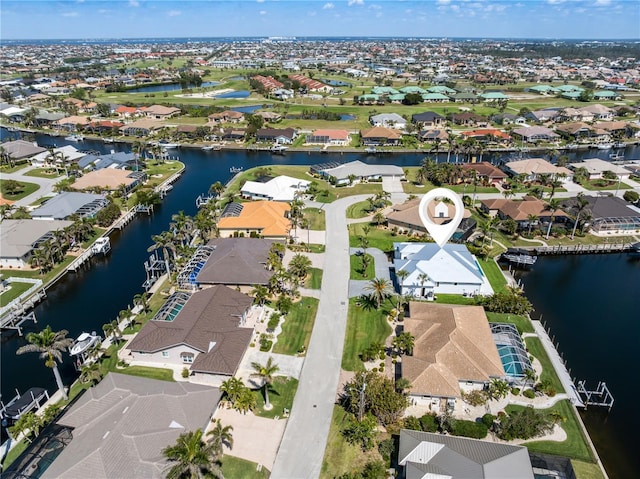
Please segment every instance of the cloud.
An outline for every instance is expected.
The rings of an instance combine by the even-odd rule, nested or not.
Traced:
[[[64,17],[77,17],[79,16],[78,12],[68,12],[66,13],[65,13],[60,14]]]
[[[167,16],[171,17],[175,17],[181,15],[182,12],[177,10],[171,10],[167,12]]]
[[[336,6],[333,3],[329,2],[328,3],[324,4],[322,8],[323,10],[332,9]]]
[[[139,1],[137,0],[129,0],[129,6],[134,7],[139,7],[140,5]]]
[[[449,5],[451,0],[437,0],[436,3],[436,4],[441,5]]]
[[[267,13],[267,11],[263,10],[262,10],[258,13],[261,15],[266,15]]]
[[[348,0],[348,6],[359,5],[364,5],[364,0]]]
[[[380,10],[383,8],[379,5],[373,4],[369,6],[370,9],[375,10]]]
[[[266,1],[264,0],[256,0],[257,3],[263,3]]]
[[[83,3],[86,1],[84,0],[76,0],[77,3]]]
[[[96,12],[100,14],[106,14],[111,13],[111,10],[105,9],[100,9]]]
[[[611,4],[611,0],[596,0],[595,2],[595,6],[608,6]]]

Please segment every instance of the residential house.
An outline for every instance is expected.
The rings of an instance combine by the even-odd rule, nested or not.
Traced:
[[[511,133],[514,138],[524,143],[551,142],[556,141],[561,137],[551,129],[546,127],[534,125],[534,126],[525,127],[514,129]]]
[[[413,114],[411,118],[412,123],[416,125],[419,129],[439,129],[443,128],[446,124],[446,119],[438,113],[428,111],[421,113]]]
[[[292,227],[289,215],[291,207],[288,203],[273,201],[256,201],[244,203],[232,203],[226,206],[218,222],[218,229],[221,237],[229,237],[242,235],[249,236],[254,236],[273,239],[289,239],[289,233]]]
[[[292,128],[277,129],[273,128],[263,128],[256,131],[256,140],[259,142],[267,142],[282,145],[291,145],[297,136],[296,130]]]
[[[82,218],[94,218],[98,212],[108,205],[109,202],[104,195],[76,192],[62,192],[46,201],[40,206],[31,212],[32,219],[37,220],[65,220],[72,216],[76,215]]]
[[[482,129],[477,129],[460,132],[460,137],[467,139],[473,139],[482,143],[496,143],[509,144],[512,140],[510,135],[498,129],[486,128]]]
[[[463,170],[471,174],[471,171],[475,171],[477,176],[484,184],[499,185],[508,178],[508,175],[498,168],[487,162],[479,162],[475,163],[466,163],[462,165]]]
[[[454,124],[462,126],[471,127],[478,127],[487,126],[488,121],[486,117],[470,112],[463,112],[459,113],[454,113],[449,115],[449,118]]]
[[[488,295],[493,293],[491,286],[477,261],[464,244],[458,244],[448,243],[441,247],[435,243],[423,243],[412,242],[408,243],[394,243],[394,267],[397,274],[401,269],[409,274],[398,285],[400,294],[432,300],[440,293],[444,294],[473,295]]]
[[[509,113],[498,113],[491,116],[490,120],[499,125],[522,125],[526,124],[526,117]]]
[[[153,105],[148,107],[144,111],[144,115],[150,119],[159,120],[166,120],[180,114],[180,108],[174,107],[169,107],[161,105]]]
[[[304,193],[312,182],[283,175],[281,175],[274,178],[270,177],[259,178],[255,181],[246,181],[241,188],[241,194],[243,198],[254,200],[263,200],[291,202],[299,195]]]
[[[59,119],[53,123],[54,128],[60,129],[71,132],[79,130],[79,127],[83,128],[90,124],[91,121],[89,117],[83,116],[72,115],[64,118]]]
[[[627,168],[614,164],[614,163],[597,158],[593,158],[591,159],[586,159],[580,162],[571,163],[567,166],[574,171],[579,168],[583,168],[589,173],[589,179],[598,179],[603,178],[603,173],[607,171],[614,173],[619,180],[625,180],[630,177],[631,173]]]
[[[144,173],[140,172],[134,172],[122,169],[112,168],[104,168],[91,171],[79,178],[72,184],[72,188],[79,190],[91,190],[110,191],[123,190],[123,194],[128,194],[132,189],[143,181]]]
[[[363,145],[368,146],[396,146],[400,144],[402,136],[402,134],[396,130],[383,127],[373,127],[373,128],[361,131],[361,140]]]
[[[245,120],[244,114],[241,112],[231,110],[227,110],[222,112],[212,114],[208,116],[208,125],[216,125],[226,123],[238,123]]]
[[[430,130],[423,130],[418,133],[417,137],[419,141],[436,143],[449,141],[450,135],[446,130],[438,129],[434,129]]]
[[[350,142],[350,136],[348,130],[332,129],[319,129],[312,132],[312,133],[306,136],[306,144],[315,144],[331,146],[347,146]]]
[[[72,224],[72,221],[38,221],[34,219],[22,219],[18,220],[10,219],[3,219],[0,231],[0,267],[5,268],[23,268],[28,266],[30,258],[34,249],[47,240],[53,238],[53,232],[64,229]]]
[[[226,128],[222,130],[221,137],[224,141],[232,141],[240,143],[244,141],[246,137],[246,128]]]
[[[504,165],[505,171],[513,176],[518,175],[523,175],[526,181],[539,181],[543,175],[548,175],[551,179],[556,179],[562,182],[569,182],[573,180],[573,175],[572,171],[564,167],[559,167],[541,158],[531,158],[523,160],[516,160],[508,162]]]
[[[369,121],[374,127],[378,127],[391,128],[399,130],[404,130],[406,127],[407,121],[401,116],[395,113],[384,113],[370,116]]]
[[[568,215],[560,209],[550,210],[547,203],[537,198],[530,196],[526,196],[521,200],[502,199],[500,198],[481,200],[480,205],[480,209],[491,216],[498,216],[501,220],[510,219],[516,221],[519,230],[526,230],[532,227],[538,227],[541,222],[548,224],[553,217],[554,222],[565,223],[569,220]]]
[[[590,232],[599,236],[630,235],[635,235],[640,234],[640,208],[630,204],[621,198],[610,196],[587,196],[589,203],[588,208],[591,212],[592,218],[589,228]]]
[[[368,165],[358,160],[342,164],[336,162],[315,165],[310,168],[311,173],[319,176],[339,186],[365,181],[381,181],[382,177],[400,178],[404,178],[404,171],[401,167],[393,165]]]
[[[64,168],[66,164],[72,163],[76,163],[86,156],[88,153],[79,151],[73,145],[67,145],[53,149],[53,156],[50,151],[46,150],[34,156],[30,160],[31,164],[37,167],[57,167]]]
[[[120,132],[124,135],[137,137],[148,136],[153,133],[164,127],[164,125],[157,121],[149,119],[140,119],[130,123],[126,124],[120,128]]]
[[[580,111],[584,113],[583,121],[592,121],[596,120],[601,121],[610,121],[614,118],[615,114],[615,110],[611,108],[604,106],[600,104],[593,104],[580,108]],[[588,117],[590,114],[591,120],[586,120],[585,117]]]
[[[525,446],[513,445],[479,440],[456,436],[404,429],[400,430],[398,464],[404,467],[404,479],[434,479],[438,478],[463,479],[534,479],[534,474],[528,450]]]
[[[29,160],[32,157],[47,151],[45,148],[39,146],[34,142],[30,142],[23,140],[13,140],[1,144],[5,154],[9,156],[13,161],[20,162]]]
[[[488,321],[482,306],[466,306],[419,302],[411,301],[409,305],[409,316],[404,318],[404,331],[414,336],[414,346],[412,354],[404,356],[401,365],[401,374],[412,386],[408,395],[415,405],[431,406],[435,411],[454,408],[457,400],[461,398],[461,393],[484,389],[493,378],[500,379],[505,377],[505,371],[492,336]]]
[[[128,362],[141,365],[174,369],[186,367],[190,371],[194,381],[219,386],[225,379],[234,376],[253,335],[253,325],[247,325],[247,321],[254,298],[223,285],[216,285],[193,293],[178,292],[168,298],[166,303],[125,347],[129,351]]]
[[[541,109],[543,110],[530,111],[525,114],[526,119],[534,122],[541,123],[552,121],[556,121],[560,115],[560,111],[557,109]]]

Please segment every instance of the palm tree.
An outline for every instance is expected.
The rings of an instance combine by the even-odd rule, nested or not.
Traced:
[[[523,372],[524,376],[523,377],[525,384],[529,383],[532,387],[534,385],[537,379],[537,375],[533,369],[525,369]]]
[[[149,312],[151,310],[149,302],[149,294],[146,292],[142,293],[140,293],[135,295],[133,299],[133,301],[134,305],[139,306],[140,306],[141,310],[140,312],[143,313]]]
[[[376,301],[377,306],[379,309],[383,300],[390,296],[392,290],[389,281],[383,278],[375,278],[365,286],[365,290],[371,292],[374,297]]]
[[[529,214],[527,218],[528,222],[528,233],[530,237],[531,233],[531,232],[533,224],[538,221],[538,216],[534,214]]]
[[[386,218],[384,214],[381,212],[379,211],[375,213],[372,219],[374,223],[378,226],[386,222]]]
[[[156,249],[162,249],[165,265],[166,271],[170,279],[170,271],[171,271],[169,259],[169,255],[168,251],[171,250],[173,254],[173,258],[175,261],[176,252],[176,248],[174,236],[170,232],[165,231],[158,235],[153,235],[151,238],[154,244],[149,247],[147,251],[150,252],[154,251]]]
[[[576,205],[574,206],[576,213],[576,217],[571,236],[572,241],[574,238],[577,227],[581,214],[585,211],[589,204],[589,201],[585,197],[584,193],[580,192],[576,198]]]
[[[294,276],[300,279],[304,279],[307,275],[312,264],[311,260],[307,256],[300,254],[296,254],[291,260],[289,264],[289,273]]]
[[[242,392],[246,387],[240,378],[233,377],[222,382],[220,387],[220,391],[224,393],[229,401],[230,401],[233,405],[240,396]]]
[[[102,372],[100,368],[100,364],[96,361],[92,362],[92,363],[82,366],[80,377],[80,381],[83,383],[90,383],[92,386],[98,383],[102,378]]]
[[[253,296],[256,303],[261,306],[265,303],[269,295],[268,288],[264,285],[255,285],[253,289],[250,293],[251,296]]]
[[[166,478],[171,479],[178,479],[189,478],[193,479],[209,477],[224,478],[219,462],[219,458],[216,453],[214,444],[203,441],[202,436],[203,434],[201,429],[197,429],[196,431],[183,433],[178,438],[175,445],[166,447],[162,451],[163,455],[171,462]]]
[[[231,449],[233,446],[233,438],[231,432],[234,428],[231,426],[222,426],[220,419],[214,420],[215,425],[213,429],[207,433],[208,436],[212,436],[211,444],[216,455],[216,456],[221,457],[223,454],[223,445],[227,445]]]
[[[111,336],[113,337],[113,342],[116,343],[121,339],[122,332],[120,329],[118,320],[114,320],[110,322],[103,325],[102,328],[104,332],[106,337]]]
[[[20,347],[15,353],[19,355],[26,353],[33,352],[40,353],[40,358],[45,360],[45,366],[52,368],[58,388],[66,401],[68,398],[57,366],[57,362],[62,363],[62,351],[66,351],[73,342],[72,338],[67,338],[68,331],[64,330],[57,332],[52,331],[51,327],[48,324],[43,330],[38,333],[32,332],[26,335],[26,339],[29,344]]]
[[[395,271],[395,273],[398,280],[398,288],[400,293],[402,293],[404,281],[410,274],[407,270],[400,269]]]
[[[217,181],[211,185],[209,189],[209,193],[213,193],[216,197],[220,197],[220,196],[225,189],[225,186],[219,181]]]
[[[418,279],[420,282],[421,289],[420,294],[420,296],[425,296],[424,293],[424,284],[429,278],[429,276],[425,273],[421,273],[418,275]]]
[[[548,228],[546,234],[546,239],[549,239],[550,232],[555,218],[555,213],[558,209],[560,203],[558,199],[552,199],[554,198],[550,199],[546,207],[546,209],[550,211],[551,212],[551,216],[549,217],[549,221]]]
[[[255,372],[252,376],[257,376],[261,378],[263,382],[264,393],[265,399],[265,409],[267,410],[271,409],[271,405],[269,401],[268,391],[269,387],[273,381],[273,377],[276,372],[279,371],[279,366],[273,362],[273,359],[270,355],[267,361],[264,365],[257,362],[252,362],[251,365]]]

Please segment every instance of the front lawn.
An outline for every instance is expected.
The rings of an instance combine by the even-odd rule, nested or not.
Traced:
[[[377,343],[384,345],[387,338],[393,332],[386,318],[388,311],[395,307],[389,301],[383,302],[380,309],[366,309],[356,306],[356,298],[351,298],[349,304],[347,323],[344,348],[342,360],[342,369],[350,371],[364,370],[364,366],[360,356],[361,352],[372,344]]]
[[[35,168],[25,173],[24,176],[39,177],[39,178],[52,179],[56,178],[63,176],[64,170],[63,168],[62,173],[57,171],[53,168]]]
[[[531,451],[568,457],[589,463],[595,463],[595,458],[587,441],[573,409],[568,400],[561,400],[549,409],[537,409],[537,411],[544,413],[549,413],[553,411],[558,411],[564,420],[560,424],[567,435],[567,440],[560,442],[555,441],[535,440],[523,444]],[[507,413],[517,410],[522,410],[525,406],[510,405],[505,408]]]
[[[602,179],[594,179],[580,182],[579,184],[584,188],[591,191],[611,190],[615,190],[617,189],[621,190],[632,189],[632,187],[622,181],[618,187],[618,181],[610,181]]]
[[[595,463],[590,463],[577,460],[572,458],[571,463],[578,479],[605,479],[601,469],[599,465]]]
[[[314,298],[303,297],[300,301],[293,304],[282,325],[282,331],[278,336],[273,352],[281,354],[295,355],[302,351],[306,351],[309,343],[314,324],[318,306],[318,300]]]
[[[222,457],[221,461],[223,474],[226,479],[268,479],[270,473],[264,466],[259,472],[257,469],[258,464],[239,458],[227,454]]]
[[[277,416],[282,417],[285,409],[291,410],[294,398],[298,385],[298,379],[291,378],[276,376],[269,388],[269,398],[272,408],[269,410],[264,410],[264,403],[263,388],[254,391],[257,397],[257,406],[254,412],[257,416],[273,419]]]
[[[543,369],[539,379],[541,381],[548,380],[555,389],[557,393],[563,393],[564,389],[546,352],[540,339],[536,337],[526,337],[525,341],[528,352],[539,360]]]
[[[19,200],[37,191],[39,188],[38,184],[23,181],[7,180],[0,180],[0,188],[2,195],[6,200],[15,201]],[[7,189],[7,185],[9,185],[9,189]]]
[[[321,287],[323,275],[323,270],[318,268],[310,268],[307,278],[305,279],[304,286],[305,288],[314,289],[320,289]]]
[[[476,303],[475,298],[471,297],[465,297],[461,295],[451,294],[443,294],[441,293],[436,295],[435,302],[443,304],[464,305],[475,305]]]
[[[395,233],[391,230],[379,227],[372,227],[368,235],[364,235],[363,227],[368,223],[356,223],[348,226],[349,232],[349,242],[350,247],[361,247],[359,237],[366,236],[369,242],[368,248],[377,248],[384,252],[393,251],[393,242],[404,242],[409,241],[410,236]]]
[[[346,217],[351,219],[355,219],[362,218],[368,216],[373,213],[369,209],[370,205],[371,206],[369,201],[363,201],[352,204],[348,207],[346,211]]]
[[[323,209],[315,208],[305,208],[303,211],[304,216],[309,222],[309,229],[314,230],[322,231],[326,230],[325,213]]]
[[[165,381],[174,381],[173,376],[173,371],[170,369],[159,368],[143,366],[129,366],[122,369],[113,369],[113,371],[119,373],[134,376],[143,377],[151,379],[155,379]]]
[[[350,279],[357,280],[369,280],[374,279],[375,275],[375,268],[374,259],[371,255],[367,254],[356,254],[350,256]],[[363,262],[365,257],[369,258],[369,262],[366,269],[367,270],[363,269]]]

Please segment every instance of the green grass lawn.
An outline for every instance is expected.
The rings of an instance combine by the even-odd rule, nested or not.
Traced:
[[[550,441],[539,441],[535,440],[524,443],[527,448],[532,451],[563,456],[594,464],[595,458],[589,446],[573,409],[568,400],[563,400],[556,403],[552,408],[537,410],[544,413],[549,413],[552,411],[558,411],[565,420],[560,424],[567,434],[567,438],[564,442]],[[516,410],[522,410],[525,406],[510,405],[505,408],[507,413]]]
[[[4,306],[20,296],[21,294],[25,292],[34,285],[30,283],[19,281],[12,281],[10,284],[10,288],[3,292],[0,296],[0,306]]]
[[[541,374],[539,380],[549,380],[557,393],[563,393],[564,389],[542,344],[539,338],[535,337],[526,337],[525,341],[528,352],[539,360],[543,369]]]
[[[467,305],[472,305],[476,304],[476,300],[472,297],[465,297],[461,295],[451,294],[443,294],[441,293],[436,295],[435,303],[439,303],[444,304]]]
[[[367,201],[361,201],[363,202],[358,202],[351,205],[347,208],[346,213],[346,217],[352,219],[363,218],[373,213],[369,211],[370,203]]]
[[[285,320],[282,326],[282,330],[272,352],[281,354],[296,355],[303,347],[306,352],[309,343],[318,307],[318,300],[314,298],[303,297],[299,302],[294,303]]]
[[[304,287],[311,289],[320,289],[321,287],[323,274],[323,270],[318,268],[310,268],[309,273],[304,283]]]
[[[35,192],[40,188],[37,184],[23,181],[17,181],[21,185],[19,190],[11,193],[7,192],[6,187],[7,181],[11,180],[0,180],[0,189],[4,198],[11,201],[16,201],[21,199]]]
[[[305,217],[309,222],[311,230],[323,231],[326,229],[325,214],[324,210],[316,208],[305,208],[303,211]]]
[[[350,255],[350,279],[357,280],[369,280],[374,279],[375,275],[375,271],[374,258],[370,255]],[[369,263],[365,271],[362,270],[363,260],[365,256],[369,258]]]
[[[9,276],[32,278],[41,279],[45,284],[66,268],[76,257],[71,256],[66,256],[64,260],[56,265],[53,269],[44,275],[40,274],[40,270],[25,270],[5,269],[1,269],[0,273],[8,277]]]
[[[599,465],[595,463],[590,463],[572,459],[571,461],[574,471],[576,475],[577,479],[604,479],[604,475]]]
[[[349,444],[344,438],[342,431],[348,419],[348,415],[342,407],[336,405],[334,408],[321,471],[320,476],[321,479],[333,479],[347,473],[350,473],[361,470],[368,461],[381,461],[382,459],[376,447],[364,453],[357,445]],[[385,438],[381,436],[378,441]]]
[[[151,367],[141,366],[131,366],[121,369],[116,369],[115,372],[128,375],[160,380],[167,381],[174,381],[173,376],[173,371],[169,369]]]
[[[257,416],[268,418],[282,417],[285,409],[291,410],[293,401],[298,385],[298,380],[294,378],[289,378],[278,376],[274,380],[269,389],[269,397],[272,409],[268,410],[264,410],[264,405],[263,388],[253,391],[257,396],[257,406],[254,412]]]
[[[372,227],[368,235],[366,235],[369,241],[369,248],[377,248],[385,252],[393,250],[393,243],[409,241],[410,237],[406,235],[394,234],[391,230],[380,227]],[[350,247],[360,247],[359,237],[365,236],[363,228],[368,223],[356,223],[348,226],[349,232],[349,239]]]
[[[388,323],[386,317],[388,311],[396,306],[387,301],[382,304],[380,309],[366,310],[356,306],[354,297],[349,301],[347,324],[344,348],[342,360],[342,368],[349,371],[355,371],[365,369],[359,354],[367,347],[376,342],[384,344],[387,337],[392,333],[392,329]]]
[[[0,168],[0,173],[13,173],[21,170],[29,166],[29,163],[25,162],[26,163],[16,164],[15,166],[11,167],[6,165],[2,165]]]
[[[489,259],[485,260],[478,258],[478,262],[488,279],[495,293],[501,292],[506,290],[507,281],[502,272],[497,264],[493,259]]]
[[[185,168],[184,163],[175,160],[171,160],[164,162],[158,163],[151,160],[147,162],[147,167],[145,171],[149,177],[149,182],[145,185],[150,188],[157,186],[174,174]]]
[[[270,472],[264,467],[259,471],[257,469],[257,464],[243,459],[231,456],[227,454],[228,455],[223,456],[221,461],[223,474],[226,479],[266,479],[270,476]]]
[[[308,253],[316,253],[320,254],[325,252],[325,245],[321,244],[296,244],[292,245],[287,245],[288,249],[295,252]]]
[[[24,176],[39,177],[39,178],[52,179],[64,176],[64,168],[61,172],[51,168],[36,168],[25,173]]]
[[[39,198],[30,204],[30,206],[39,206],[53,197],[54,196],[45,196],[40,198]]]
[[[632,187],[622,181],[618,187],[618,181],[609,181],[601,179],[594,179],[592,180],[584,181],[579,184],[586,189],[591,191],[612,190],[620,189],[621,190],[632,189]]]
[[[507,323],[514,324],[517,328],[520,333],[531,333],[535,331],[532,325],[530,320],[526,317],[512,314],[502,313],[488,312],[487,310],[486,315],[489,321],[490,322],[503,323]]]

